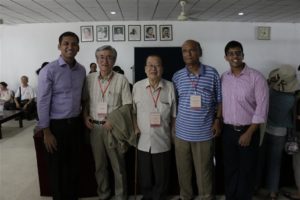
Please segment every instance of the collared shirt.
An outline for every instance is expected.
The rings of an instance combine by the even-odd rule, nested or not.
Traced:
[[[175,90],[172,82],[162,79],[160,81],[158,87],[154,90],[152,88],[150,92],[150,86],[148,78],[147,78],[136,83],[133,87],[133,105],[134,111],[137,115],[137,123],[141,133],[138,145],[138,149],[142,151],[149,152],[151,148],[151,153],[160,153],[168,151],[171,149],[171,120],[176,117],[176,101]],[[161,125],[156,127],[150,127],[150,116],[151,112],[159,112],[161,117]],[[151,91],[155,100],[158,95],[157,108],[155,108],[155,104],[151,94]]]
[[[188,71],[187,67],[184,68],[175,73],[172,79],[176,89],[179,100],[178,105],[178,112],[176,120],[176,137],[186,141],[206,141],[212,139],[213,135],[211,130],[213,121],[215,114],[217,104],[222,102],[220,78],[218,72],[212,67],[202,64],[201,63],[200,70],[200,75],[196,76]],[[196,110],[191,108],[190,103],[190,99],[191,95],[201,95],[201,108]]]
[[[113,72],[105,79],[99,79],[99,72],[95,72],[88,75],[86,81],[83,97],[84,101],[88,102],[89,114],[92,118],[96,120],[100,120],[98,115],[97,108],[99,102],[106,102],[108,107],[107,111],[109,113],[124,105],[128,104],[132,104],[132,98],[130,90],[128,81],[124,75],[114,72]],[[100,83],[104,90],[108,85],[108,87],[104,95],[101,90]]]
[[[18,87],[17,91],[16,89],[15,97],[20,97],[21,95],[21,100],[23,100],[32,99],[36,97],[36,95],[33,89],[33,88],[28,85],[28,86],[25,87],[23,86]],[[21,87],[21,92],[20,90]]]
[[[230,70],[224,73],[221,78],[222,84],[222,91],[223,101],[222,105],[223,117],[224,123],[228,124],[237,125],[244,125],[257,124],[264,123],[267,119],[269,96],[269,91],[268,86],[266,80],[262,74],[256,70],[248,67],[246,64],[244,68],[238,76],[235,76]]]
[[[38,80],[38,91],[37,104],[39,120],[38,125],[40,128],[44,128],[49,127],[50,119],[62,119],[67,118],[76,117],[80,114],[81,110],[81,101],[82,91],[86,74],[85,68],[80,64],[76,62],[75,66],[71,68],[63,59],[61,56],[59,59],[54,61],[50,63],[42,69],[39,75]]]

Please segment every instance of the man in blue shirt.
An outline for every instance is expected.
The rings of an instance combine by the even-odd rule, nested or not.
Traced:
[[[192,170],[195,168],[197,186],[201,199],[210,200],[214,198],[212,191],[213,145],[212,139],[220,133],[221,101],[221,90],[219,74],[214,68],[200,63],[199,59],[202,55],[202,50],[199,42],[192,40],[186,40],[182,46],[182,51],[183,59],[186,65],[185,67],[174,74],[173,80],[178,96],[178,112],[176,120],[176,128],[175,147],[176,159],[180,189],[180,195],[183,200],[189,200],[193,199],[192,180]]]
[[[38,91],[37,104],[39,120],[38,125],[43,131],[44,135],[44,143],[49,156],[49,169],[54,200],[77,200],[78,183],[79,175],[79,158],[80,136],[82,129],[82,122],[79,116],[81,112],[81,94],[83,87],[86,74],[85,68],[74,59],[79,50],[79,38],[74,32],[64,32],[59,38],[59,42],[58,47],[61,53],[60,57],[56,60],[50,63],[41,70],[38,79]]]

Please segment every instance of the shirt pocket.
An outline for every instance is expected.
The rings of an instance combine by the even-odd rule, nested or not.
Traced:
[[[214,91],[209,88],[202,88],[202,94],[201,99],[202,107],[210,107],[214,102]]]
[[[163,98],[161,98],[160,101],[159,108],[159,112],[160,110],[162,120],[168,123],[170,122],[171,110],[171,103],[167,100],[169,99]]]
[[[122,100],[121,95],[120,93],[108,91],[108,100],[107,102],[108,106],[112,108],[112,110],[115,110],[117,107],[122,106]]]

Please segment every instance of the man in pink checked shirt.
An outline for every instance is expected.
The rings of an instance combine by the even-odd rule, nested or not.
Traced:
[[[224,124],[222,137],[223,137],[224,166],[225,178],[225,192],[226,200],[252,200],[254,188],[255,171],[258,154],[259,143],[260,139],[259,129],[259,125],[265,122],[267,118],[269,97],[267,82],[263,75],[255,69],[250,68],[247,64],[243,62],[244,56],[242,44],[236,41],[230,41],[225,48],[225,60],[230,64],[230,70],[224,73],[221,78],[223,99],[222,108]]]

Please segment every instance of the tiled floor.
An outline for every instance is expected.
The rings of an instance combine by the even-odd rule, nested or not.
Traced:
[[[0,142],[0,200],[50,200],[50,197],[41,197],[39,194],[39,184],[38,180],[36,158],[33,140],[33,133],[34,121],[24,121],[24,126],[22,129],[18,128],[18,121],[10,121],[12,122],[5,123],[2,128],[3,134],[3,138]],[[261,190],[254,200],[261,200],[265,199],[266,191]],[[141,196],[134,197],[130,195],[129,200],[140,200]],[[91,198],[82,198],[82,200],[98,200],[96,196]],[[177,196],[170,196],[170,200],[176,200],[180,198]],[[224,200],[225,196],[217,196],[217,200]],[[285,191],[291,191],[291,188],[281,188]],[[279,200],[286,200],[285,197],[280,196]],[[200,199],[199,197],[194,199]]]

